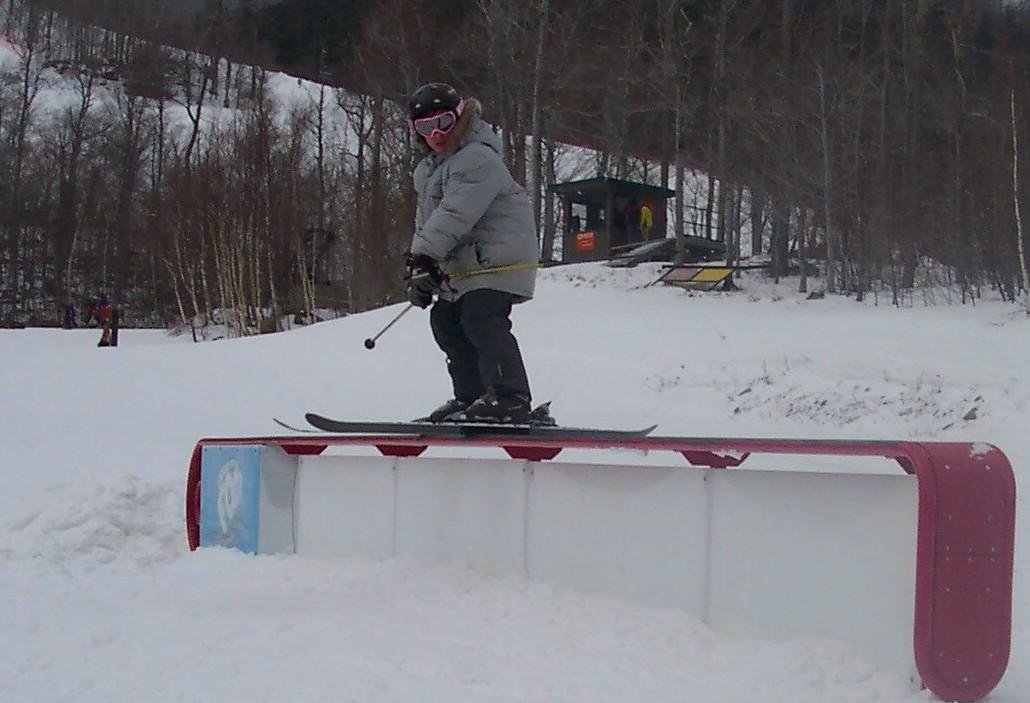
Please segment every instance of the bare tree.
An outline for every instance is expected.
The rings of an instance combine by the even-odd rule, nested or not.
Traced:
[[[690,92],[694,55],[697,50],[696,45],[692,40],[693,23],[681,3],[674,0],[656,0],[656,13],[658,28],[655,56],[661,67],[660,73],[663,84],[669,87],[668,91],[660,91],[669,98],[659,105],[665,115],[671,114],[671,138],[662,139],[671,146],[675,196],[673,202],[673,237],[675,241],[674,261],[681,264],[686,258],[685,240],[686,226],[684,213],[685,207],[685,154],[688,148],[686,129],[692,113],[691,96]],[[663,165],[663,175],[669,170]]]
[[[829,293],[837,293],[836,274],[838,259],[838,231],[834,226],[832,202],[832,196],[834,184],[831,164],[829,110],[828,86],[824,66],[818,62],[814,68],[819,81],[819,103],[820,137],[822,145],[823,179],[823,204],[827,245],[826,266],[826,288]]]
[[[539,6],[537,25],[537,38],[532,89],[532,132],[533,146],[531,168],[532,196],[532,205],[536,226],[539,233],[541,218],[541,203],[542,193],[546,192],[546,188],[542,188],[542,163],[543,159],[542,138],[542,117],[544,109],[541,99],[541,85],[543,78],[545,50],[548,34],[549,0],[538,0]],[[544,255],[546,260],[551,260],[545,249]]]
[[[24,259],[26,242],[25,235],[26,220],[25,183],[26,160],[30,151],[29,134],[34,119],[33,108],[41,87],[43,66],[39,57],[38,46],[40,39],[38,15],[31,7],[25,20],[26,28],[22,35],[23,42],[19,48],[19,60],[17,80],[14,84],[14,119],[3,126],[5,146],[9,155],[6,166],[7,196],[4,206],[7,214],[0,228],[3,234],[1,251],[4,265],[3,275],[8,293],[7,303],[12,307],[23,305],[22,294],[24,286],[24,267],[18,264]],[[12,4],[9,17],[15,13]]]
[[[1018,125],[1015,95],[1015,89],[1010,89],[1011,126],[1013,159],[1012,164],[1012,180],[1014,213],[1017,233],[1018,253],[1024,293],[1024,305],[1027,315],[1030,316],[1030,278],[1028,272],[1019,195],[1020,189],[1018,164],[1019,160]]]
[[[94,103],[94,73],[77,74],[78,102],[63,109],[57,133],[58,138],[52,143],[57,152],[54,157],[61,166],[58,189],[58,200],[54,215],[54,232],[55,266],[64,273],[60,280],[62,285],[56,292],[57,301],[70,300],[73,287],[73,266],[77,243],[80,233],[78,225],[78,211],[83,154],[92,129],[90,113]]]

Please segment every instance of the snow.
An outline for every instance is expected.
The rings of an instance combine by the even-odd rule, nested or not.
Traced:
[[[981,457],[989,454],[993,449],[989,444],[978,442],[972,445],[970,452],[971,457]]]
[[[361,344],[399,311],[391,307],[275,335],[197,344],[153,330],[123,330],[118,349],[96,348],[97,330],[1,330],[0,493],[0,700],[7,702],[144,700],[158,703],[196,697],[226,701],[625,701],[854,702],[909,703],[931,699],[895,675],[875,670],[841,643],[816,640],[757,641],[725,636],[680,612],[645,607],[458,565],[431,566],[403,559],[381,562],[277,556],[252,557],[221,548],[187,552],[183,524],[183,487],[191,449],[200,437],[279,433],[270,416],[298,419],[306,409],[364,419],[410,418],[448,397],[450,386],[423,313],[407,315],[369,352]],[[834,297],[813,301],[752,275],[741,292],[694,294],[648,283],[658,276],[653,264],[626,271],[579,264],[541,272],[537,300],[516,308],[514,320],[538,401],[552,398],[554,415],[567,424],[615,426],[659,424],[659,433],[673,435],[947,439],[991,443],[1006,452],[1018,474],[1030,459],[1030,369],[1025,361],[1030,322],[1004,303],[898,308]],[[1030,637],[1024,619],[1027,540],[1017,540],[1014,642],[1009,671],[991,700],[1011,703],[1030,699]],[[662,460],[626,452],[616,456],[626,463]],[[898,471],[887,462],[869,470]]]

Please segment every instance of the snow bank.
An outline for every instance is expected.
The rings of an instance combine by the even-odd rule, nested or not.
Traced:
[[[619,601],[477,572],[461,565],[433,567],[405,560],[382,562],[246,556],[218,549],[185,554],[181,490],[193,443],[202,436],[278,433],[270,416],[297,419],[306,409],[369,419],[407,418],[436,405],[450,393],[442,356],[434,347],[425,315],[409,314],[369,353],[361,342],[398,312],[391,307],[276,335],[195,345],[159,332],[124,330],[119,349],[97,349],[93,332],[0,330],[0,384],[7,402],[0,407],[0,623],[0,699],[6,702],[146,700],[158,703],[196,697],[224,700],[385,701],[655,701],[912,703],[928,696],[909,693],[907,682],[875,670],[835,642],[742,640],[724,636],[675,611],[634,607]],[[1006,452],[1019,474],[1030,461],[1030,369],[1025,362],[1029,323],[1002,303],[898,309],[834,298],[809,302],[791,288],[748,278],[739,293],[693,294],[649,283],[658,277],[656,265],[622,271],[584,264],[542,271],[537,300],[517,307],[513,317],[537,400],[552,399],[555,416],[569,424],[613,426],[659,423],[662,434],[958,439],[996,444]],[[1012,703],[1030,698],[1030,635],[1023,619],[1028,539],[1017,539],[1016,627],[1010,670],[991,700]]]

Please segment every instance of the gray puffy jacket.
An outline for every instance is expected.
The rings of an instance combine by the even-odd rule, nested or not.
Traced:
[[[441,298],[452,301],[471,290],[487,288],[512,293],[518,303],[533,297],[539,248],[530,199],[525,189],[513,180],[500,155],[501,142],[488,123],[479,118],[480,104],[473,99],[467,102],[464,112],[449,136],[446,149],[439,154],[429,153],[419,163],[414,174],[414,186],[417,193],[416,227],[411,246],[412,254],[432,257],[450,277],[449,285],[441,293]],[[509,266],[514,269],[469,275],[473,271]]]

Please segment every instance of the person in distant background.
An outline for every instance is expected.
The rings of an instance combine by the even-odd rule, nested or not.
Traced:
[[[640,206],[639,217],[639,224],[641,239],[645,241],[649,240],[651,231],[653,227],[653,213],[650,205],[646,201]]]
[[[491,126],[480,117],[481,104],[473,98],[463,99],[453,87],[443,83],[430,83],[415,90],[409,98],[409,114],[415,140],[425,153],[413,175],[417,195],[416,224],[408,258],[408,300],[421,309],[433,304],[430,317],[434,339],[445,354],[455,396],[423,419],[436,422],[448,419],[524,423],[531,417],[530,388],[519,345],[511,332],[511,306],[532,299],[539,260],[539,244],[530,200],[526,190],[513,179],[501,157],[501,143]]]
[[[627,242],[635,242],[640,240],[640,205],[636,196],[632,196],[623,213],[623,223],[625,227]]]
[[[95,298],[89,298],[84,306],[83,318],[82,321],[83,325],[88,327],[92,321],[97,320],[97,302]]]
[[[62,326],[65,329],[72,329],[76,327],[76,318],[77,314],[75,306],[72,302],[69,302],[65,305]]]
[[[96,308],[96,316],[102,327],[102,335],[97,346],[104,347],[111,346],[111,327],[112,307],[106,293],[102,293],[98,301]]]

